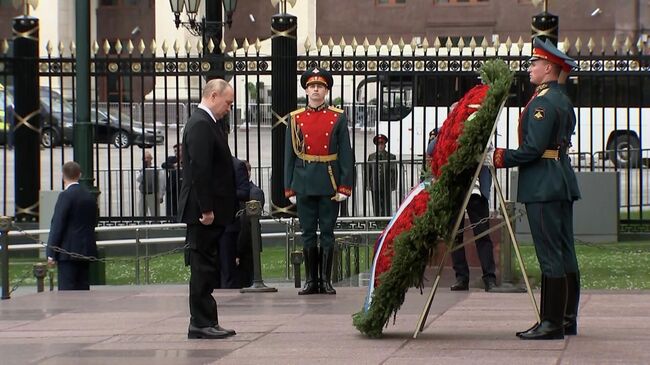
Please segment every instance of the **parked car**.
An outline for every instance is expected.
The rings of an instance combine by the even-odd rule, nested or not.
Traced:
[[[133,144],[142,147],[150,147],[154,145],[164,143],[164,137],[162,131],[156,131],[138,121],[133,120],[125,113],[119,113],[117,109],[108,110],[103,107],[97,107],[92,105],[90,115],[90,121],[93,127],[93,142],[98,143],[110,143],[119,148],[126,148]],[[41,144],[45,147],[57,146],[64,144],[72,145],[74,136],[74,109],[72,104],[57,91],[41,85],[40,90],[41,114]],[[12,94],[13,88],[8,86],[8,95]]]
[[[161,130],[155,131],[152,127],[146,126],[138,121],[131,121],[130,116],[123,112],[121,114],[116,110],[108,110],[102,107],[92,107],[90,119],[94,127],[94,136],[95,142],[111,143],[118,148],[125,148],[133,144],[143,147],[150,147],[164,142],[164,137]]]

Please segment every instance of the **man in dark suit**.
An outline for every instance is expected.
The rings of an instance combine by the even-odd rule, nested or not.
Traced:
[[[173,218],[174,220],[178,213],[178,198],[180,190],[180,186],[182,185],[182,150],[178,144],[173,145],[174,155],[167,157],[166,161],[162,163],[161,167],[166,170],[167,174],[166,193],[166,211],[167,217]]]
[[[190,324],[188,330],[188,338],[224,338],[235,334],[234,330],[225,329],[219,325],[216,300],[211,296],[219,273],[218,243],[227,225],[233,221],[237,204],[235,192],[235,181],[231,154],[225,132],[220,121],[229,111],[234,99],[233,88],[222,79],[214,79],[207,82],[203,90],[201,102],[185,126],[182,139],[183,179],[179,200],[179,220],[187,224],[185,262],[190,268],[191,273],[189,287]]]
[[[218,254],[220,264],[219,281],[214,288],[231,289],[240,288],[237,277],[237,243],[241,228],[241,215],[235,218],[235,220],[226,226],[224,234],[219,238],[219,250]],[[232,161],[235,173],[235,177],[237,204],[237,210],[240,211],[245,208],[245,204],[249,199],[250,190],[248,172],[245,163],[233,156]]]
[[[95,234],[95,228],[97,221],[97,203],[92,194],[78,183],[81,173],[80,164],[70,160],[63,165],[63,177],[65,189],[59,196],[56,203],[54,214],[52,218],[47,248],[48,263],[52,266],[56,263],[58,267],[57,277],[59,290],[89,290],[89,261],[82,258],[72,257],[68,253],[92,257],[97,257],[97,248]]]
[[[568,72],[578,64],[556,48],[553,44],[535,39],[534,47],[529,68],[530,81],[537,86],[535,93],[522,112],[519,122],[519,146],[517,150],[496,148],[493,159],[495,167],[519,167],[517,201],[525,204],[529,223],[542,276],[542,282],[540,314],[541,321],[526,331],[518,332],[517,336],[524,340],[563,339],[565,335],[577,335],[577,315],[579,300],[580,277],[573,236],[573,202],[581,198],[578,184],[567,153],[576,123],[576,118],[573,106],[562,87],[557,83],[561,75]]]
[[[242,287],[250,287],[253,283],[253,262],[252,258],[253,252],[252,246],[251,221],[249,217],[244,213],[241,218],[241,229],[238,240],[237,246],[237,268],[239,280],[239,285]],[[249,189],[250,192],[248,201],[256,200],[260,202],[263,211],[265,200],[265,196],[263,190],[250,180],[251,178],[251,166],[248,161],[244,161],[247,169]]]

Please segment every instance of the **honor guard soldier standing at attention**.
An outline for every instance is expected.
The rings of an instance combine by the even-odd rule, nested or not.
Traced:
[[[354,157],[350,144],[347,119],[343,110],[327,105],[325,99],[333,84],[333,79],[330,73],[321,68],[310,68],[301,76],[301,84],[307,95],[308,105],[291,113],[290,120],[286,136],[284,176],[285,195],[296,207],[302,231],[303,251],[305,260],[306,282],[299,295],[323,293],[328,294],[336,294],[331,282],[335,238],[334,229],[339,209],[339,203],[348,198],[352,192]],[[320,251],[317,245],[316,229],[320,229]]]
[[[517,200],[525,204],[529,223],[542,276],[540,317],[542,321],[526,331],[518,332],[517,336],[525,340],[548,339],[561,339],[566,335],[577,335],[577,317],[580,287],[579,272],[573,237],[573,202],[580,198],[579,188],[567,153],[576,122],[573,106],[562,87],[557,81],[578,65],[548,41],[535,40],[529,73],[531,83],[538,85],[534,94],[520,116],[519,127],[519,146],[517,150],[496,149],[493,156],[494,167],[519,167]]]

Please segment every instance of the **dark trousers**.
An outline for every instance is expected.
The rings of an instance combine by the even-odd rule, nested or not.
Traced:
[[[382,189],[372,190],[373,205],[375,216],[392,216],[391,192],[390,190]]]
[[[495,278],[495,265],[493,253],[493,244],[489,236],[489,234],[475,241],[478,255],[480,261],[484,279],[490,277]],[[477,194],[472,194],[469,201],[466,209],[471,223],[473,225],[485,218],[489,216],[489,204],[486,198]],[[456,278],[467,281],[469,280],[469,269],[466,258],[465,249],[463,247],[455,251],[451,255]],[[486,221],[474,227],[472,232],[477,235],[489,229],[489,222]],[[462,243],[463,239],[463,235],[459,234],[456,239],[456,243]],[[464,226],[464,218],[459,228],[461,230]]]
[[[58,270],[57,272],[58,290],[89,290],[89,261],[73,260],[57,261]]]
[[[564,277],[566,273],[578,273],[578,266],[573,237],[573,202],[565,201],[553,201],[555,202],[526,203],[526,209],[529,223],[539,264],[543,275],[552,278]]]
[[[313,196],[297,195],[297,205],[298,215],[302,231],[303,248],[317,247],[317,229],[320,228],[320,247],[324,249],[333,247],[335,241],[334,234],[334,229],[338,214],[339,203],[335,201],[331,200],[331,196]]]
[[[227,289],[240,288],[237,278],[237,267],[236,263],[237,251],[237,243],[239,231],[226,230],[221,236],[219,240],[219,283],[218,288]],[[232,224],[240,225],[240,221],[238,220]]]
[[[208,327],[218,324],[217,304],[212,295],[213,289],[215,286],[219,271],[218,244],[220,238],[224,231],[224,227],[214,226],[206,226],[198,224],[187,226],[186,240],[189,247],[186,251],[185,263],[190,266],[189,300],[190,314],[190,323],[195,326],[200,327]]]

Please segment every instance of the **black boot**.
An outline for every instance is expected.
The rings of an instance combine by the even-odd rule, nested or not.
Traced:
[[[299,291],[298,295],[302,295],[319,294],[318,265],[318,247],[311,247],[307,249],[303,249],[303,254],[305,258],[305,274],[306,278],[305,285],[302,290]]]
[[[564,327],[565,335],[577,335],[577,316],[579,304],[580,292],[580,280],[579,273],[566,273],[567,281],[567,303],[564,318]]]
[[[320,273],[320,281],[321,285],[320,292],[323,294],[329,294],[331,295],[336,294],[336,290],[332,287],[331,277],[333,261],[334,251],[334,246],[325,249],[321,248]]]
[[[544,308],[544,296],[545,292],[546,278],[542,273],[541,278],[541,283],[540,304],[540,318],[544,318],[545,313]],[[519,337],[523,334],[527,333],[534,330],[538,327],[540,323],[538,322],[528,329],[524,331],[516,332],[516,336]]]
[[[527,332],[523,333],[519,336],[522,340],[539,340],[564,339],[564,315],[566,307],[567,289],[566,277],[554,278],[547,277],[545,291],[543,299],[545,312],[541,323],[535,328]]]

